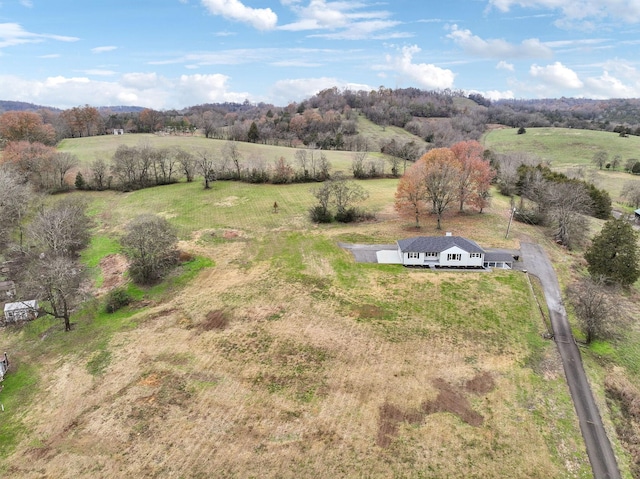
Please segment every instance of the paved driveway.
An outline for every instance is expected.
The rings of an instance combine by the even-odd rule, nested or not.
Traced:
[[[372,245],[360,244],[338,243],[341,248],[351,251],[354,257],[356,262],[363,263],[379,263],[377,253],[381,251],[397,251],[398,247],[397,244],[384,244]]]
[[[567,381],[577,414],[595,479],[606,478],[616,479],[621,477],[613,450],[603,425],[599,411],[592,394],[583,366],[579,350],[574,340],[561,298],[560,289],[556,274],[548,257],[544,251],[539,245],[528,243],[521,243],[521,249],[528,272],[538,277],[542,284],[547,304],[549,309],[554,338],[561,356]]]

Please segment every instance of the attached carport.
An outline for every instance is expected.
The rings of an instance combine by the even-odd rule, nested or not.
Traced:
[[[505,252],[495,251],[486,251],[484,257],[484,261],[483,266],[486,268],[511,269],[513,268],[514,259],[513,255]]]

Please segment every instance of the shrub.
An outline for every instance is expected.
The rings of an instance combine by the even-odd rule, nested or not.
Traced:
[[[105,303],[105,311],[110,314],[113,313],[126,306],[130,303],[132,299],[128,292],[125,289],[119,288],[113,290],[107,295]]]
[[[333,221],[333,217],[330,211],[326,209],[321,206],[317,205],[317,206],[312,207],[309,211],[310,218],[312,222],[317,223],[330,223]]]
[[[640,174],[640,161],[639,161],[635,163],[632,168],[631,171],[633,174]]]

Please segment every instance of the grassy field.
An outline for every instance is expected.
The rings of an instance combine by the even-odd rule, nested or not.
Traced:
[[[487,147],[502,153],[516,151],[523,151],[536,155],[542,160],[550,163],[553,168],[558,168],[585,165],[592,165],[592,158],[597,151],[607,151],[610,160],[619,154],[622,159],[622,166],[628,158],[640,158],[640,137],[635,136],[621,137],[616,133],[588,130],[557,128],[528,128],[525,134],[517,135],[517,129],[513,128],[493,129],[484,138],[484,142]]]
[[[92,241],[81,257],[91,272],[93,299],[73,317],[74,331],[65,334],[60,324],[44,318],[20,328],[0,329],[0,350],[8,350],[13,365],[0,397],[6,411],[0,414],[0,477],[83,477],[360,478],[537,478],[589,478],[591,472],[555,345],[541,337],[548,329],[539,313],[540,287],[518,272],[432,272],[387,265],[358,264],[336,242],[386,243],[417,234],[441,234],[432,218],[418,233],[392,209],[397,180],[360,181],[370,196],[361,206],[375,214],[377,220],[355,225],[311,225],[306,214],[315,201],[308,185],[256,185],[216,181],[210,191],[195,181],[131,192],[74,192],[88,199],[95,224]],[[181,249],[197,257],[181,266],[167,281],[148,289],[129,285],[118,241],[123,225],[139,213],[158,213],[178,228]],[[455,214],[444,219],[442,228],[490,247],[518,248],[520,241],[541,242],[553,261],[563,287],[584,272],[581,252],[566,252],[533,227],[514,222],[508,239],[505,235],[510,211],[508,200],[496,194],[486,213]],[[586,364],[605,423],[619,455],[623,477],[630,477],[629,458],[615,439],[614,428],[623,423],[619,405],[607,401],[605,377],[640,386],[640,330],[633,320],[619,336],[584,349]],[[110,156],[118,145],[148,141],[154,146],[220,149],[225,142],[194,137],[126,135],[68,140],[60,147],[89,162],[97,155]],[[109,316],[102,309],[103,294],[117,286],[125,287],[136,303]],[[239,143],[243,157],[293,158],[293,149]],[[389,127],[383,129],[360,119],[361,132],[376,141],[400,133]],[[349,168],[351,152],[326,152],[335,169]],[[638,290],[630,290],[623,301],[631,317],[638,317]],[[535,137],[536,128],[502,142],[503,152],[520,147],[512,142]],[[624,173],[604,172],[596,176],[614,189]],[[551,162],[557,168],[570,168],[578,164],[559,154]],[[594,219],[591,230],[597,231],[603,222]],[[562,141],[545,139],[548,149]],[[490,133],[486,143],[501,143]]]
[[[148,134],[128,134],[119,136],[109,135],[81,138],[65,139],[57,146],[60,151],[71,153],[77,157],[82,165],[86,165],[98,158],[110,160],[119,145],[124,145],[131,147],[147,144],[156,148],[172,148],[177,147],[192,152],[206,150],[221,156],[226,140],[207,139],[200,135],[188,136],[179,136]],[[425,141],[401,128],[390,126],[384,127],[374,124],[362,115],[358,115],[358,128],[359,134],[367,139],[368,149],[372,157],[380,157],[381,144],[389,141],[394,138],[401,139],[405,141],[414,141],[421,146],[426,146]],[[296,149],[287,147],[238,142],[238,148],[244,160],[257,159],[270,163],[282,157],[295,164],[295,156]],[[349,171],[352,163],[353,152],[326,150],[323,152],[332,164],[334,171]]]
[[[485,147],[501,153],[520,151],[530,153],[551,164],[552,169],[573,176],[579,168],[583,168],[586,174],[585,179],[608,191],[617,209],[631,213],[633,209],[626,204],[620,195],[623,186],[626,181],[640,181],[637,177],[621,170],[628,158],[640,158],[640,137],[632,136],[624,138],[615,133],[596,131],[559,128],[528,128],[526,134],[518,135],[515,128],[493,129],[484,138]],[[622,162],[618,170],[598,169],[591,161],[597,151],[606,151],[610,161],[617,155],[621,156]]]
[[[2,415],[0,475],[10,477],[209,477],[266,478],[345,477],[371,478],[510,477],[590,478],[590,469],[555,346],[540,336],[546,329],[525,276],[518,272],[456,273],[408,270],[399,266],[356,264],[350,254],[338,247],[336,241],[387,242],[414,234],[392,209],[395,180],[362,182],[371,195],[364,206],[377,213],[377,221],[356,225],[311,226],[304,212],[313,201],[306,185],[271,186],[218,182],[207,192],[198,184],[180,184],[129,193],[86,193],[96,223],[94,240],[82,258],[92,268],[96,291],[113,279],[114,270],[106,276],[103,259],[117,256],[117,238],[123,224],[137,212],[159,212],[180,229],[180,247],[200,258],[181,267],[169,281],[148,290],[127,286],[138,302],[112,316],[102,312],[99,298],[74,317],[74,331],[64,334],[60,325],[45,319],[0,332],[0,346],[11,353],[15,366],[0,396],[7,407]],[[488,246],[517,247],[520,238],[539,238],[539,232],[524,225],[513,225],[509,239],[504,237],[508,216],[508,202],[498,196],[484,215],[471,212],[444,219],[444,228]],[[437,234],[434,221],[428,221],[421,234]],[[274,199],[281,206],[277,214],[271,210]],[[551,244],[552,254],[562,254]]]

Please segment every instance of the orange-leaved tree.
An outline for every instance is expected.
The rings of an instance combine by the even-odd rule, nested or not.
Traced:
[[[459,162],[461,170],[459,179],[458,192],[458,199],[460,211],[463,211],[465,203],[470,203],[481,211],[488,203],[490,184],[495,176],[495,172],[490,165],[483,157],[484,148],[479,142],[472,140],[459,142],[452,146],[451,150]]]
[[[19,141],[36,142],[42,143],[46,145],[54,145],[56,141],[54,128],[49,124],[43,123],[42,117],[38,113],[19,111],[10,111],[0,115],[0,137],[6,142],[15,142]]]
[[[462,167],[460,162],[450,148],[437,148],[431,150],[421,157],[416,164],[420,170],[424,183],[426,196],[427,200],[431,202],[432,211],[437,217],[437,229],[441,229],[441,220],[444,214],[453,204],[458,199],[460,179],[462,174]]]
[[[429,208],[424,179],[419,162],[416,162],[406,171],[399,181],[395,197],[395,208],[401,216],[414,219],[416,228],[420,228],[420,220],[424,215],[428,213]]]

